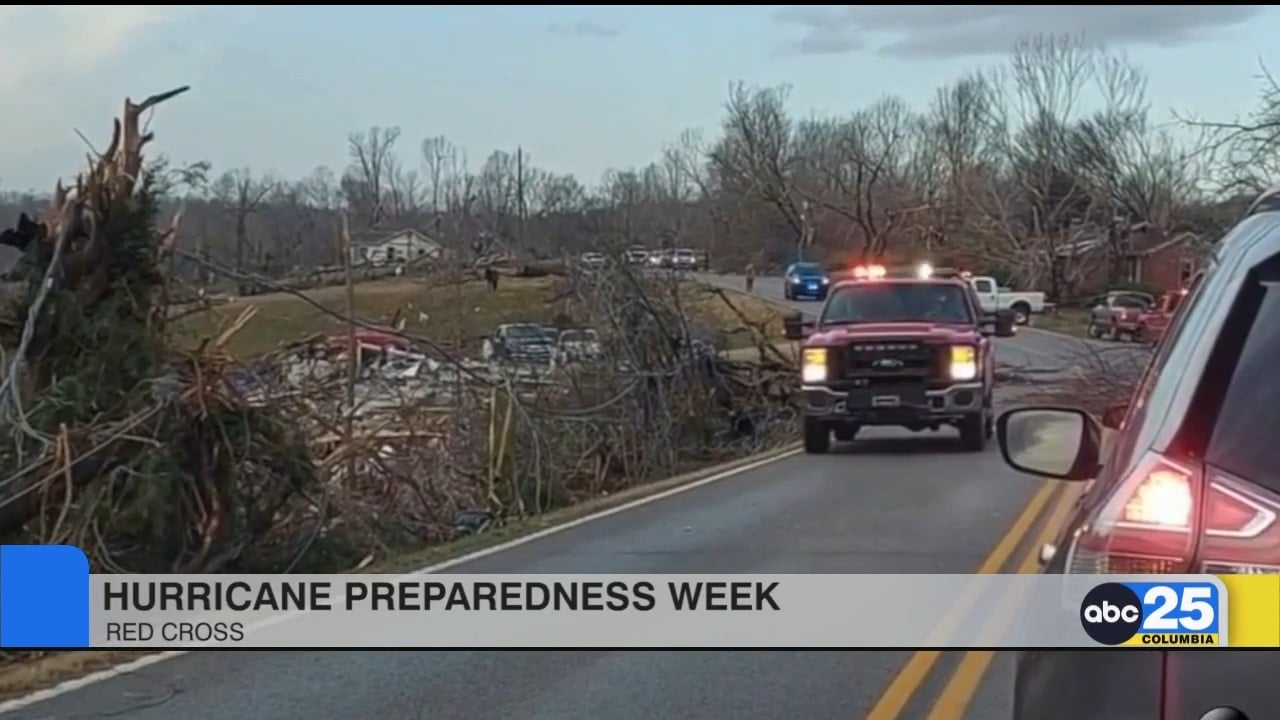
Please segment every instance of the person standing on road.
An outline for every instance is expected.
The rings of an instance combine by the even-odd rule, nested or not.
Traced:
[[[755,273],[755,265],[752,263],[748,263],[745,269],[745,286],[746,292],[750,293],[753,292]]]

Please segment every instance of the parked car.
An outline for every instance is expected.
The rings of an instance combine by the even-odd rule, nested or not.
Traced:
[[[1032,316],[1043,313],[1046,305],[1045,293],[1038,291],[1015,291],[1009,288],[1000,287],[994,278],[987,276],[969,276],[969,281],[978,298],[985,313],[994,313],[1004,310],[1013,311],[1015,324],[1026,325]]]
[[[1113,340],[1133,339],[1137,336],[1139,319],[1144,311],[1150,308],[1155,302],[1155,298],[1147,293],[1124,291],[1111,291],[1091,301],[1087,330],[1087,334],[1093,338],[1105,338]]]
[[[537,365],[551,365],[557,337],[555,331],[540,325],[529,323],[500,324],[492,336],[484,340],[482,348],[482,357],[485,361]]]
[[[581,255],[580,261],[583,266],[590,268],[598,268],[603,266],[606,262],[606,257],[603,253],[595,252],[586,252]]]
[[[596,331],[588,328],[572,328],[559,331],[552,363],[557,367],[594,362],[603,356],[603,348]]]
[[[1134,393],[1097,418],[1080,408],[1024,407],[1003,413],[997,424],[997,438],[1007,464],[1036,476],[1089,483],[1057,541],[1041,549],[1044,572],[1063,575],[1064,590],[1090,574],[1280,574],[1280,418],[1280,375],[1273,366],[1280,355],[1280,195],[1268,194],[1219,242],[1180,303]],[[1090,653],[1026,650],[1017,657],[1013,717],[1017,720],[1074,720],[1078,718],[1160,718],[1164,720],[1197,720],[1215,706],[1232,705],[1249,717],[1272,717],[1280,703],[1280,652],[1266,651],[1135,649]]]
[[[1148,343],[1155,343],[1160,340],[1170,321],[1186,294],[1186,289],[1164,293],[1152,306],[1141,312],[1138,319],[1135,341]]]

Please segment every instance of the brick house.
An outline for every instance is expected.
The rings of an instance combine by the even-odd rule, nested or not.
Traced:
[[[1199,237],[1195,233],[1186,232],[1170,235],[1159,231],[1143,233],[1133,238],[1130,250],[1122,259],[1121,272],[1124,281],[1149,287],[1162,291],[1174,290],[1187,287],[1206,256],[1206,249],[1201,245]]]
[[[1121,241],[1121,250],[1118,254],[1105,238],[1095,236],[1075,243],[1071,249],[1073,261],[1083,272],[1075,288],[1078,293],[1090,294],[1109,290],[1122,285],[1144,286],[1157,291],[1173,290],[1186,286],[1199,268],[1208,251],[1197,234],[1188,232],[1170,233],[1150,223],[1138,223],[1127,229]]]

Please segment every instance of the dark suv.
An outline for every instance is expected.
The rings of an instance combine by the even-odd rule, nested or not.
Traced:
[[[1280,574],[1280,315],[1280,195],[1268,194],[1220,241],[1180,305],[1130,401],[1107,411],[1100,420],[1074,408],[1019,408],[1003,414],[996,425],[1004,460],[1020,471],[1066,480],[1092,481],[1058,541],[1041,549],[1044,572],[1063,574],[1165,573]],[[1013,715],[1018,719],[1197,720],[1214,706],[1231,705],[1254,718],[1275,717],[1280,706],[1280,652],[1266,651],[1192,650],[1097,652],[1026,651],[1018,656]]]

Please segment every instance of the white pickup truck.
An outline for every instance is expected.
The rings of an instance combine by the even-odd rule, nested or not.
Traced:
[[[1000,287],[993,277],[985,276],[971,276],[969,280],[978,298],[984,312],[995,312],[1001,310],[1011,310],[1014,314],[1015,322],[1020,325],[1027,325],[1032,315],[1043,313],[1045,306],[1045,293],[1036,291],[1019,292]]]

